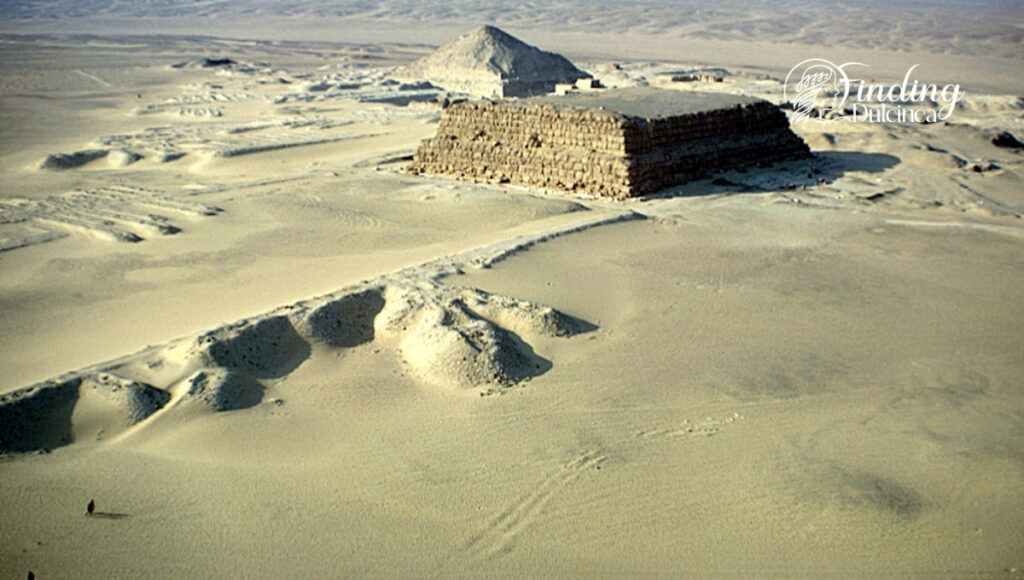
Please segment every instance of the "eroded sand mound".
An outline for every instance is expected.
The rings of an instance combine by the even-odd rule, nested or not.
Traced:
[[[245,321],[206,333],[197,339],[194,348],[195,353],[208,367],[218,367],[258,377],[280,377],[294,369],[309,353],[309,346],[298,334],[287,316],[271,316],[266,318]]]
[[[505,296],[497,296],[475,289],[453,289],[438,285],[421,284],[412,286],[390,286],[385,291],[386,304],[377,322],[379,332],[397,337],[398,350],[416,377],[431,385],[460,389],[508,387],[549,370],[552,364],[534,352],[532,347],[519,335],[570,336],[592,327],[551,308]]]
[[[71,427],[71,417],[78,394],[79,380],[38,385],[17,390],[0,396],[0,452],[25,452],[51,448],[72,442]]]
[[[40,169],[62,170],[80,167],[96,160],[106,157],[110,151],[103,149],[90,149],[69,153],[55,153],[47,155],[40,164]]]
[[[531,349],[516,336],[469,309],[463,300],[453,297],[430,296],[410,289],[391,288],[387,295],[388,305],[382,320],[383,328],[399,336],[399,348],[404,360],[418,378],[432,384],[446,387],[467,388],[487,385],[506,386],[538,374],[551,364],[533,354]]]
[[[96,373],[28,387],[0,396],[0,452],[26,452],[57,447],[94,434],[99,438],[122,431],[142,421],[163,407],[170,399],[170,394],[145,383],[107,373]]]
[[[468,308],[494,321],[502,327],[520,334],[532,334],[553,337],[567,337],[595,329],[593,325],[565,314],[551,307],[503,295],[492,294],[475,288],[462,288],[459,292],[461,299]]]
[[[303,339],[331,347],[351,347],[377,340],[394,347],[413,376],[429,386],[457,390],[481,388],[486,392],[515,385],[551,369],[551,363],[538,355],[524,338],[535,336],[568,337],[595,327],[549,307],[505,296],[493,295],[477,289],[448,287],[429,277],[406,278],[393,276],[379,284],[326,299],[321,303],[308,305],[289,314]]]
[[[374,341],[393,348],[416,379],[431,387],[457,391],[481,389],[483,395],[515,385],[550,370],[551,362],[536,354],[524,337],[568,337],[595,327],[546,306],[470,288],[451,288],[430,277],[413,279],[394,277],[373,285],[341,293],[208,332],[195,339],[189,355],[202,369],[184,381],[185,397],[201,400],[218,412],[258,405],[265,391],[260,380],[282,378],[311,357],[313,344],[329,348],[353,348]]]
[[[169,401],[170,397],[168,393],[145,383],[107,373],[99,373],[83,379],[79,388],[79,399],[95,398],[118,411],[129,426],[140,422],[161,408]]]
[[[372,340],[374,336],[374,319],[384,306],[384,298],[379,288],[372,288],[341,296],[315,308],[307,316],[300,318],[299,325],[305,335],[315,341],[341,347],[352,347]]]
[[[215,411],[227,411],[247,408],[259,404],[262,400],[264,388],[257,380],[243,375],[229,372],[223,369],[207,369],[196,373],[185,381],[185,386],[188,390],[185,394],[187,400],[201,401]]]
[[[215,412],[248,409],[261,403],[270,381],[287,376],[312,355],[313,344],[329,349],[352,348],[372,342],[394,349],[415,379],[429,387],[458,392],[494,393],[540,375],[553,366],[526,341],[539,337],[569,337],[596,327],[544,305],[474,289],[445,286],[434,277],[394,277],[376,283],[280,310],[204,333],[184,344],[178,342],[148,350],[104,367],[118,371],[83,371],[60,380],[35,385],[0,396],[0,452],[23,452],[58,447],[86,438],[102,439],[127,430],[165,407],[175,395],[175,405],[197,403]],[[127,376],[150,360],[167,359],[180,348],[186,352],[180,374],[159,388]]]

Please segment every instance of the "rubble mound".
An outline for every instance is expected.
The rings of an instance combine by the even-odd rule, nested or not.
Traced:
[[[403,76],[412,79],[426,79],[451,91],[486,97],[518,97],[552,92],[556,84],[573,82],[591,76],[579,69],[563,56],[534,47],[493,26],[484,25],[440,47],[436,52],[413,63],[404,69]]]

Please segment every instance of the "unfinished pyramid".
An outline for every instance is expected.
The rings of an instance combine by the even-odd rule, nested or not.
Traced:
[[[435,52],[407,66],[401,75],[408,78],[425,79],[450,91],[485,97],[520,97],[552,92],[556,84],[573,82],[591,76],[577,68],[567,59],[557,54],[541,50],[524,42],[493,26],[484,25],[442,46]]]

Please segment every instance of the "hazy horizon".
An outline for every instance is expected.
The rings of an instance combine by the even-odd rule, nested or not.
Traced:
[[[992,0],[961,2],[938,0],[840,2],[835,0],[761,4],[734,0],[709,4],[695,0],[607,2],[568,0],[544,4],[524,0],[509,2],[467,0],[412,2],[254,0],[245,2],[166,0],[140,3],[111,0],[0,2],[0,33],[191,34],[263,40],[309,40],[360,41],[367,30],[400,30],[399,41],[437,43],[456,31],[484,22],[521,31],[537,31],[552,35],[645,33],[676,38],[715,41],[760,41],[783,44],[840,46],[863,49],[922,50],[929,53],[1024,58],[1024,9],[1020,3]]]

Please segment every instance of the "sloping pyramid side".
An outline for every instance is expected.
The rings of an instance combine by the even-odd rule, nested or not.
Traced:
[[[448,90],[486,97],[522,96],[552,92],[556,83],[568,83],[591,76],[576,67],[568,60],[560,55],[538,49],[492,26],[482,26],[440,47],[436,52],[409,65],[402,73],[402,77],[425,79]]]

